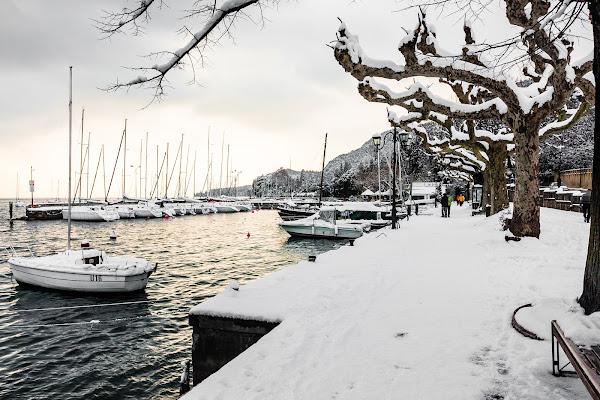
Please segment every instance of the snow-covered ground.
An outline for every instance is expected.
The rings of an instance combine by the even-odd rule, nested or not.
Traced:
[[[542,208],[541,212],[542,234],[540,239],[526,238],[519,242],[505,242],[498,217],[471,216],[468,206],[459,207],[453,204],[451,218],[441,218],[439,207],[432,216],[417,216],[401,223],[401,229],[374,232],[357,240],[354,247],[349,246],[318,256],[315,263],[304,261],[235,290],[229,289],[192,309],[192,313],[223,315],[279,321],[280,325],[247,350],[192,390],[184,399],[428,399],[544,399],[588,399],[587,391],[578,379],[552,377],[551,342],[530,340],[517,333],[510,325],[512,311],[526,303],[544,303],[551,297],[568,304],[581,293],[589,230],[581,214]],[[545,322],[549,338],[551,314]]]

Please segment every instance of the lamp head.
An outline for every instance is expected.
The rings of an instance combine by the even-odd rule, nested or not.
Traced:
[[[403,144],[407,144],[408,142],[409,137],[409,133],[405,131],[401,131],[399,134],[399,139],[402,145]]]
[[[373,143],[375,146],[379,146],[381,142],[381,135],[380,133],[376,133],[372,136],[373,142]]]

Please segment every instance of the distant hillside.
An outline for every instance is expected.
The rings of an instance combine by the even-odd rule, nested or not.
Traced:
[[[337,156],[326,165],[324,172],[324,196],[348,197],[359,194],[367,188],[374,191],[378,190],[377,152],[373,144],[371,135],[362,146],[348,153]],[[302,193],[313,193],[317,195],[320,188],[321,171],[298,171],[282,168],[278,170],[258,177],[254,180],[252,187],[253,196],[281,196]],[[417,143],[403,150],[403,171],[413,170],[417,179],[429,178],[434,168],[430,157],[425,154]],[[390,171],[392,147],[392,136],[388,135],[380,152],[382,191],[387,190],[391,185]],[[409,157],[412,161],[412,169],[407,162]],[[389,130],[380,134],[384,138]]]

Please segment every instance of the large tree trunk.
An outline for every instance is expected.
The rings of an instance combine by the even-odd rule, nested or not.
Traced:
[[[526,236],[539,238],[540,232],[540,219],[538,166],[539,162],[539,123],[536,119],[529,117],[520,115],[516,118],[515,129],[515,172],[516,178],[515,182],[514,205],[513,217],[511,224],[511,231],[515,236],[522,237]]]
[[[488,204],[491,205],[491,191],[492,193],[491,187],[492,177],[489,166],[483,171],[483,182],[482,187],[481,206],[483,210]]]
[[[579,300],[580,305],[584,308],[586,315],[600,310],[600,123],[596,114],[594,133],[594,154],[592,172],[592,193],[590,214],[591,218],[590,234],[588,246],[588,251],[584,276],[583,288],[583,292]],[[600,98],[600,61],[598,52],[600,51],[600,2],[591,0],[588,4],[592,17],[595,55],[593,68],[596,85],[595,95],[596,101]]]
[[[505,162],[508,155],[507,152],[505,143],[494,143],[490,145],[488,153],[489,160],[486,171],[489,171],[487,176],[490,181],[488,187],[490,191],[489,202],[487,203],[491,205],[491,214],[495,214],[508,207],[508,199],[506,187],[505,170]]]

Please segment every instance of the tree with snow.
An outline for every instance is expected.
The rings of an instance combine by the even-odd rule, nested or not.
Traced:
[[[417,26],[406,35],[399,46],[403,61],[399,64],[389,61],[380,61],[370,58],[361,47],[357,36],[351,34],[343,22],[338,31],[338,39],[335,45],[335,57],[345,70],[359,80],[359,91],[368,101],[382,101],[397,106],[441,114],[446,118],[470,120],[500,120],[514,133],[516,173],[515,203],[511,231],[517,236],[539,237],[538,170],[539,135],[571,126],[582,113],[578,111],[540,132],[541,123],[552,113],[562,111],[571,94],[579,88],[585,96],[581,109],[594,101],[593,83],[585,77],[592,69],[593,52],[579,61],[571,60],[574,43],[562,32],[560,37],[553,37],[552,22],[565,10],[559,9],[550,14],[550,3],[539,0],[527,2],[506,2],[506,16],[511,24],[522,28],[521,45],[525,47],[528,60],[524,73],[534,81],[527,87],[520,87],[501,65],[486,57],[486,46],[476,44],[469,22],[464,25],[465,41],[462,55],[452,55],[441,48],[436,38],[435,30],[427,24],[425,14],[421,14]],[[403,92],[395,92],[376,78],[400,80],[415,77],[435,77],[472,86],[468,96],[483,99],[477,104],[466,104],[440,97],[422,83],[416,82]]]

